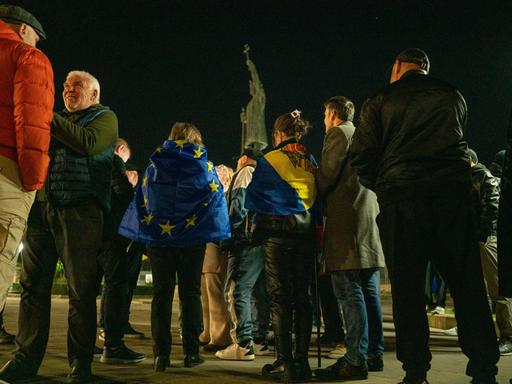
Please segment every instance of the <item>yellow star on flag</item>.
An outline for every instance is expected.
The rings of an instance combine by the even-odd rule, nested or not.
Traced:
[[[204,152],[202,152],[200,147],[198,147],[198,148],[194,150],[195,156],[194,154],[194,158],[201,158],[201,157],[203,153]]]
[[[159,224],[160,228],[161,226],[162,232],[161,230],[161,235],[168,234],[170,237],[171,235],[171,230],[176,227],[170,224],[169,220],[166,220],[168,221],[164,224]]]
[[[185,141],[183,140],[176,140],[175,143],[176,143],[176,147],[180,147],[178,148],[182,149],[184,148]]]
[[[144,217],[141,221],[141,222],[149,225],[152,220],[154,217],[151,212],[149,214],[144,216]]]
[[[207,202],[205,202],[204,201],[203,206],[207,207],[209,204],[208,200]]]
[[[208,168],[208,172],[212,172],[214,167],[213,163],[210,161],[208,161],[207,164]]]
[[[196,224],[195,222],[197,218],[197,217],[194,213],[194,215],[187,219],[186,220],[187,224],[186,222],[186,228],[188,228],[190,226],[195,226]]]
[[[146,175],[143,179],[143,183],[142,186],[145,187],[147,186],[148,178]]]
[[[148,200],[146,196],[144,196],[143,199],[143,204],[141,206],[142,208],[146,208],[147,206]]]
[[[216,185],[215,180],[211,180],[213,181],[209,184],[209,188],[210,187],[212,192],[219,192],[219,184],[217,184]]]
[[[160,146],[156,148],[155,151],[156,152],[160,153],[161,151],[161,147]]]

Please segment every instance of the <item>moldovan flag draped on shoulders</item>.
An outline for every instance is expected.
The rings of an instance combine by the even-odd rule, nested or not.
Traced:
[[[291,143],[269,152],[258,159],[252,180],[247,189],[246,208],[253,212],[270,215],[283,216],[307,212],[314,205],[316,197],[316,188],[314,174],[316,166],[313,159],[306,155],[304,147],[296,143]]]
[[[230,237],[230,227],[224,192],[212,162],[207,160],[207,153],[205,149],[194,144],[181,141],[168,140],[151,155],[149,165],[146,169],[143,180],[124,216],[119,228],[119,234],[135,241],[157,247],[175,247],[197,245],[224,240]]]

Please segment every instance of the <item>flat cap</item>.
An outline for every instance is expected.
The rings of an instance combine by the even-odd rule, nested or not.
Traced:
[[[428,73],[430,66],[430,62],[426,52],[418,48],[408,48],[399,53],[395,60],[399,61],[413,63],[418,65]]]
[[[0,19],[4,20],[5,22],[17,24],[23,23],[31,26],[36,32],[42,40],[46,39],[46,35],[42,26],[40,22],[30,13],[24,9],[18,6],[12,5],[8,5],[2,4],[0,7]]]

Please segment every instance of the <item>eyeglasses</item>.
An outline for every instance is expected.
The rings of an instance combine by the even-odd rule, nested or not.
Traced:
[[[84,89],[84,84],[80,81],[75,81],[77,82],[70,83],[64,82],[63,85],[64,90],[68,90],[73,87],[73,88]]]

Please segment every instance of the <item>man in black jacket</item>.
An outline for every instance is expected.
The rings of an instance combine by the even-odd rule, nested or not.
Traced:
[[[100,261],[104,276],[103,300],[102,305],[103,311],[103,322],[105,343],[100,362],[108,364],[123,363],[137,363],[143,361],[145,357],[143,354],[135,352],[125,346],[122,340],[128,319],[129,269],[133,260],[129,260],[133,255],[127,252],[132,242],[127,238],[117,234],[117,230],[127,208],[133,198],[134,188],[137,184],[137,171],[126,171],[125,163],[130,158],[131,152],[128,143],[123,138],[118,138],[115,148],[113,160],[112,179],[111,210],[109,214],[105,215],[105,233],[102,251],[100,257]]]
[[[392,69],[390,84],[364,103],[360,124],[354,135],[351,150],[351,160],[359,175],[361,183],[377,193],[380,209],[378,224],[392,287],[394,324],[396,328],[397,356],[406,372],[403,384],[426,383],[426,374],[430,367],[431,355],[428,345],[429,330],[424,301],[423,291],[427,260],[431,261],[444,279],[452,295],[457,315],[459,338],[462,350],[469,358],[466,374],[473,377],[473,383],[495,383],[499,354],[496,336],[486,296],[479,253],[475,214],[471,205],[471,172],[463,130],[466,122],[466,103],[457,89],[447,83],[428,76],[429,59],[421,49],[412,48],[402,52],[397,56]]]
[[[482,267],[490,299],[495,303],[496,320],[500,336],[499,349],[501,355],[512,355],[512,300],[499,296],[498,286],[497,228],[499,199],[500,195],[499,190],[499,179],[493,176],[487,168],[482,164],[478,162],[478,157],[475,151],[469,148],[468,152],[470,156],[473,186],[474,193],[473,200],[478,219],[478,229],[480,252]]]

